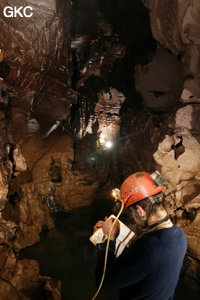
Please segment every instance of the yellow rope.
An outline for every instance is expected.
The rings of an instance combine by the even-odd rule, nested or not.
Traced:
[[[91,300],[94,300],[97,296],[100,291],[101,288],[104,280],[106,270],[106,266],[107,262],[108,252],[110,240],[112,230],[114,226],[122,212],[124,207],[124,203],[122,202],[121,202],[122,204],[120,210],[115,219],[110,229],[107,241],[105,255],[104,261],[104,265],[102,277],[99,285],[97,290],[95,294]]]

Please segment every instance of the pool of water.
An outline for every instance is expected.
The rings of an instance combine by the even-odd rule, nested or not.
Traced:
[[[40,275],[47,276],[60,280],[62,283],[62,300],[91,300],[97,289],[94,276],[96,259],[96,253],[95,248],[89,240],[89,238],[92,233],[92,225],[89,229],[85,228],[79,230],[75,230],[73,224],[68,221],[68,216],[65,220],[64,216],[60,216],[60,220],[56,222],[58,226],[55,230],[47,233],[43,232],[41,236],[41,241],[33,246],[23,249],[19,254],[19,259],[27,258],[30,259],[34,259],[38,261],[40,266]],[[117,299],[117,292],[113,293],[113,292],[106,293],[101,291],[97,298],[100,300],[111,300]]]
[[[92,226],[96,223],[92,219],[90,220],[92,224],[86,223],[85,224],[81,218],[74,220],[74,216],[62,214],[55,219],[56,229],[48,233],[43,232],[41,235],[41,241],[33,246],[23,249],[19,254],[20,259],[26,258],[38,260],[40,267],[40,275],[47,276],[60,280],[62,283],[62,300],[91,300],[96,291],[97,288],[94,281],[94,275],[96,260],[96,255],[95,248],[89,240],[89,238],[92,233]],[[177,287],[174,300],[200,300],[200,291],[192,291],[185,283],[180,281]],[[106,292],[100,291],[97,300],[118,300],[118,292]]]

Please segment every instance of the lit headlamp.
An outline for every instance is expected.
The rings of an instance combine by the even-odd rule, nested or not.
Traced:
[[[119,203],[123,203],[123,202],[120,196],[120,190],[117,188],[116,188],[112,190],[112,195],[114,196],[115,200],[116,206],[120,206],[121,204]]]
[[[121,200],[120,197],[120,190],[117,188],[116,188],[112,190],[112,195],[116,198],[114,199]]]

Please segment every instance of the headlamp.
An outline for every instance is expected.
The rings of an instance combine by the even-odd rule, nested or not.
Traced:
[[[150,175],[153,180],[156,184],[158,186],[166,186],[166,182],[165,180],[158,171],[156,171],[151,174]]]
[[[116,188],[112,190],[112,194],[115,198],[117,200],[121,201],[120,194],[120,190],[117,188]]]

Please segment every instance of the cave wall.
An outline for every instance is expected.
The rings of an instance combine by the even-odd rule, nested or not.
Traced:
[[[75,98],[75,93],[70,87],[71,66],[69,24],[71,8],[70,1],[45,1],[41,2],[25,1],[15,1],[12,5],[9,0],[0,2],[0,19],[1,35],[0,42],[1,56],[0,60],[1,122],[1,190],[0,197],[1,215],[0,219],[1,225],[1,251],[0,258],[1,262],[0,275],[1,284],[0,291],[1,299],[37,299],[43,296],[51,295],[52,299],[61,299],[60,282],[39,275],[39,266],[37,262],[25,260],[18,262],[16,255],[16,250],[39,241],[39,235],[44,225],[51,229],[54,225],[49,213],[48,206],[44,204],[37,198],[31,185],[32,177],[32,169],[26,156],[22,154],[21,146],[25,143],[26,139],[32,136],[35,132],[40,132],[38,141],[46,136],[51,132],[51,128],[66,119],[70,112],[70,106]],[[32,18],[18,17],[7,18],[2,12],[5,6],[18,7],[31,6],[33,14]]]
[[[92,204],[97,194],[109,197],[107,191],[120,184],[129,174],[142,170],[152,172],[156,169],[160,171],[167,183],[165,194],[170,215],[176,223],[184,229],[188,239],[188,254],[184,268],[184,274],[199,288],[200,253],[199,210],[199,174],[200,142],[199,107],[199,28],[198,13],[200,9],[199,1],[167,1],[161,0],[139,1],[93,1],[45,1],[33,4],[32,1],[16,1],[15,5],[29,5],[34,7],[34,17],[28,20],[16,18],[6,19],[2,14],[3,7],[9,4],[6,0],[0,3],[1,43],[0,69],[1,107],[0,118],[1,154],[0,175],[1,191],[0,195],[1,227],[0,235],[1,241],[0,267],[1,293],[9,292],[14,300],[19,295],[30,299],[29,290],[37,300],[39,288],[46,285],[51,293],[55,287],[57,295],[56,299],[60,299],[60,283],[56,280],[52,286],[48,284],[48,279],[40,276],[37,262],[17,261],[16,252],[39,241],[42,228],[53,229],[55,225],[51,216],[51,212],[72,211],[78,207],[86,207]],[[97,143],[100,132],[114,143],[114,148],[109,150],[97,148]],[[34,287],[31,286],[28,277],[26,290],[22,285],[26,272],[26,265],[30,274],[35,274]],[[4,269],[5,264],[12,266],[9,279]],[[95,22],[94,27],[88,26],[86,20],[91,13],[90,23]]]
[[[152,34],[157,42],[157,48],[147,64],[136,64],[135,69],[135,87],[141,95],[145,114],[141,112],[134,114],[131,120],[129,130],[125,125],[124,130],[128,136],[123,148],[123,158],[125,169],[125,177],[136,171],[145,170],[151,172],[156,169],[160,171],[167,183],[165,194],[167,202],[167,208],[170,215],[177,224],[182,227],[188,238],[188,255],[185,260],[184,274],[190,282],[191,278],[193,288],[199,290],[199,243],[200,239],[198,226],[199,218],[199,194],[200,190],[199,173],[200,152],[199,135],[199,31],[199,22],[197,17],[200,9],[199,1],[151,1],[143,1],[149,11]]]
[[[180,99],[182,106],[176,110],[173,123],[168,122],[168,126],[172,129],[171,133],[165,131],[166,135],[160,142],[157,150],[153,155],[157,166],[167,181],[167,187],[165,192],[169,211],[174,218],[178,225],[182,227],[186,234],[188,241],[188,253],[189,257],[186,260],[190,261],[185,269],[188,278],[193,278],[198,288],[199,281],[199,264],[200,252],[199,254],[200,233],[198,228],[199,216],[199,202],[200,182],[199,171],[200,155],[199,132],[199,38],[199,21],[198,16],[200,9],[200,5],[198,1],[174,1],[173,3],[169,1],[157,1],[151,0],[148,3],[152,33],[156,40],[182,62],[184,79],[182,91]]]
[[[45,132],[57,121],[61,121],[67,117],[69,113],[69,107],[74,97],[74,91],[69,87],[71,71],[69,25],[71,4],[70,6],[70,1],[45,1],[41,3],[32,3],[32,1],[16,1],[14,7],[28,6],[32,7],[33,16],[29,18],[14,17],[8,18],[4,16],[3,9],[9,5],[9,1],[3,0],[0,5],[1,44],[0,45],[3,55],[3,59],[1,63],[1,68],[2,88],[9,99],[9,104],[11,115],[9,126],[9,133],[13,136],[16,143],[21,144],[26,137],[27,131],[27,119],[34,119],[36,114],[41,130]]]

